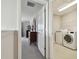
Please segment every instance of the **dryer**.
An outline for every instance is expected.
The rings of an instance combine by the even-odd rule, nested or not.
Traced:
[[[77,33],[75,32],[68,32],[64,34],[63,37],[63,45],[68,48],[73,49],[77,49]]]
[[[63,36],[63,32],[61,31],[56,31],[55,36],[55,42],[58,44],[62,45]]]
[[[66,32],[67,33],[68,30],[67,29],[63,29],[63,30],[56,31],[55,36],[55,42],[58,44],[63,45],[63,36]]]

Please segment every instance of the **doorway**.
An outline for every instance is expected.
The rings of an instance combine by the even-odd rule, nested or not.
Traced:
[[[38,52],[43,58],[46,58],[46,52],[49,52],[45,50],[48,49],[48,47],[46,47],[46,39],[47,37],[46,37],[46,27],[47,25],[46,25],[46,5],[43,5],[43,4],[37,3],[38,2],[30,1],[30,0],[24,1],[22,0],[22,6],[21,6],[22,8],[21,9],[23,10],[21,11],[22,12],[21,19],[23,20],[21,22],[29,22],[29,24],[27,24],[25,23],[25,25],[23,25],[23,23],[22,24],[21,30],[22,30],[21,34],[23,35],[23,37],[21,37],[23,41],[22,41],[22,47],[23,49],[22,49],[22,53],[23,55],[22,55],[22,59],[24,59],[24,58],[28,58],[28,56],[30,57],[30,56],[32,56],[31,58],[34,59],[32,58],[33,56],[36,56],[36,54],[35,55],[31,53],[35,51],[35,49],[38,50]],[[36,46],[33,46],[33,45],[28,44],[30,43],[30,35],[31,35],[30,33],[32,33],[32,32],[37,32],[37,42],[36,42]],[[28,27],[28,25],[29,25],[30,28],[28,33],[28,38],[26,37],[26,33],[27,31],[26,30],[29,30],[26,28],[25,27]],[[35,20],[36,23],[34,27],[34,22],[33,22]],[[24,28],[25,28],[25,31],[23,31]],[[38,5],[34,7],[34,5]],[[24,36],[23,33],[25,33]],[[28,50],[27,52],[25,52],[27,50]],[[31,50],[34,49],[33,51]],[[39,59],[40,57],[37,58]],[[28,6],[26,6],[27,4]],[[25,27],[23,27],[23,26],[25,26]],[[31,48],[30,50],[29,48]],[[35,47],[35,48],[32,47]],[[28,2],[26,3],[26,2]],[[37,10],[35,11],[35,10]],[[27,47],[27,46],[29,46]],[[24,52],[23,51],[24,50]],[[29,53],[27,54],[27,53]],[[32,5],[33,5],[33,6]],[[38,8],[39,7],[39,8]],[[24,47],[24,48],[23,47]],[[26,47],[26,48],[25,48]],[[28,51],[29,51],[29,52]],[[30,52],[31,51],[31,52]],[[24,57],[23,57],[24,56]],[[26,56],[27,56],[27,57]]]

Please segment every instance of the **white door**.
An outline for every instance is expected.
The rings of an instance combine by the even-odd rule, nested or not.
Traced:
[[[38,30],[38,47],[42,55],[45,56],[45,49],[44,51],[45,47],[45,23],[44,12],[44,8],[39,12],[38,21],[38,27],[37,25],[38,29],[37,32]]]

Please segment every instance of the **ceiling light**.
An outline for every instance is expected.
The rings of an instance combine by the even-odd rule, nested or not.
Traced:
[[[61,12],[69,8],[70,7],[75,5],[76,4],[78,3],[75,1],[72,2],[63,7],[59,8],[59,12]]]

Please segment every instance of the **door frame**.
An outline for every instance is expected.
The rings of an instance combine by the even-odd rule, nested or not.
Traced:
[[[17,27],[18,27],[18,59],[22,59],[22,43],[21,43],[21,0],[17,0]],[[49,56],[50,55],[50,50],[49,47],[51,46],[49,44],[45,43],[45,45],[48,45],[46,48],[48,49],[45,51],[45,53],[49,53],[47,54],[48,56],[47,59],[49,59],[51,57]],[[40,1],[40,0],[39,1],[38,0],[33,0],[36,1],[37,3],[40,3],[43,4],[46,7],[46,10],[48,7],[49,2],[46,2],[46,1]],[[48,24],[46,23],[48,26],[47,28],[48,28],[48,30],[45,29],[45,31],[48,33],[48,38],[47,38],[48,40],[47,41],[48,41],[48,43],[50,43],[50,41],[49,41],[49,16],[47,16],[48,18],[47,18]],[[49,13],[49,11],[47,10],[47,13]],[[45,37],[47,37],[45,36]],[[45,40],[46,41],[46,39]],[[47,51],[47,50],[49,50]],[[40,1],[40,2],[39,1]],[[49,54],[49,55],[48,54]]]

